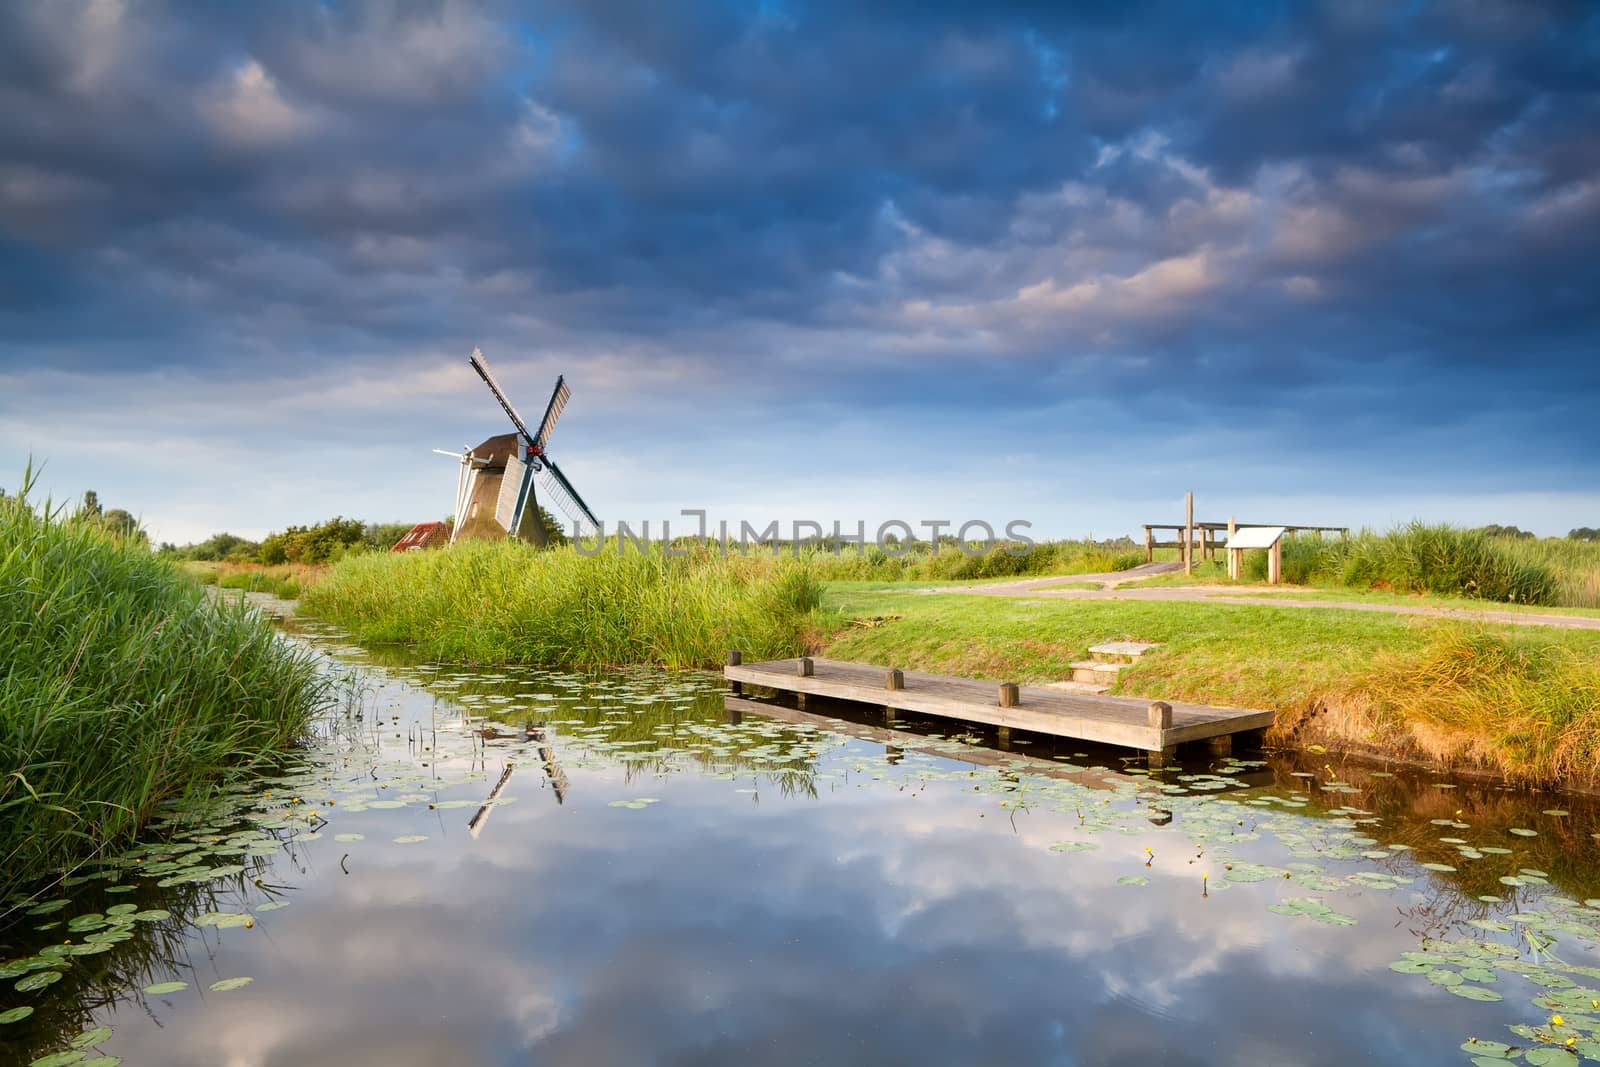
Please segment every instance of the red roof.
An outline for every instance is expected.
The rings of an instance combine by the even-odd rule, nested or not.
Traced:
[[[416,524],[400,539],[394,545],[390,551],[403,552],[424,549],[443,545],[449,542],[449,529],[447,523],[435,521]]]

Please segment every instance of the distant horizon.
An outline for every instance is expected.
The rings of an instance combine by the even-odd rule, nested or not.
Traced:
[[[155,542],[192,543],[224,531],[251,538],[341,515],[373,522],[435,520],[452,510],[454,461],[432,454],[512,429],[466,358],[480,345],[522,415],[538,416],[559,374],[572,390],[550,452],[601,519],[657,522],[696,507],[719,519],[879,522],[898,515],[1032,522],[1040,538],[1137,536],[1140,523],[1179,521],[1186,490],[1206,518],[1386,528],[1415,519],[1473,527],[1497,522],[1556,537],[1600,522],[1600,7],[1556,2],[1090,6],[621,3],[395,6],[360,2],[239,8],[71,3],[0,11],[0,481],[13,492],[30,455],[45,466],[38,493],[73,499],[87,489],[142,518]]]

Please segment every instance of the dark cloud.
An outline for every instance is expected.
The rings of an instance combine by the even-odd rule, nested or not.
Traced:
[[[1600,330],[1600,10],[1586,3],[1268,4],[1226,9],[1186,4],[571,3],[348,3],[220,10],[209,5],[87,3],[0,8],[0,370],[48,362],[64,371],[138,374],[160,366],[227,378],[431,350],[454,357],[478,340],[501,351],[554,351],[581,367],[693,366],[682,381],[715,381],[748,400],[765,374],[785,373],[794,399],[872,395],[891,382],[899,404],[996,410],[1092,396],[1108,410],[1162,410],[1200,427],[1250,414],[1265,421],[1311,416],[1355,429],[1376,412],[1395,429],[1503,425],[1501,465],[1574,487],[1600,455],[1567,412],[1600,396],[1593,346]]]

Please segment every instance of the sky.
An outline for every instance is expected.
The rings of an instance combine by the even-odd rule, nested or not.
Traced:
[[[653,2],[184,4],[65,0],[0,6],[0,484],[14,491],[30,458],[45,467],[36,492],[99,498],[140,515],[157,540],[188,542],[224,529],[251,536],[340,514],[379,522],[441,518],[453,504],[453,450],[511,427],[466,360],[480,346],[526,416],[536,419],[559,373],[573,394],[549,451],[602,520],[684,524],[683,508],[738,522],[1028,521],[1035,536],[1113,536],[1180,519],[1188,490],[1202,519],[1382,527],[1411,519],[1512,523],[1549,535],[1600,523],[1600,5],[1520,0],[1289,3]]]

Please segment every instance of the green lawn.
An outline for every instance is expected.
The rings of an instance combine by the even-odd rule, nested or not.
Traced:
[[[1600,632],[1535,628],[1353,611],[1183,602],[1002,598],[918,593],[854,583],[829,583],[823,603],[840,624],[823,643],[823,654],[835,658],[1026,684],[1069,678],[1069,663],[1086,657],[1089,646],[1111,640],[1143,640],[1162,645],[1123,672],[1113,693],[1279,711],[1278,737],[1301,743],[1328,742],[1390,754],[1410,753],[1444,764],[1476,764],[1528,781],[1559,781],[1587,775],[1600,759]]]
[[[1357,612],[1196,603],[943,596],[854,583],[829,583],[824,604],[849,618],[897,615],[901,618],[877,627],[846,627],[826,648],[831,657],[1030,684],[1069,678],[1071,662],[1086,658],[1091,645],[1114,640],[1154,641],[1164,646],[1124,672],[1117,692],[1232,705],[1269,707],[1301,702],[1334,674],[1385,649],[1420,648],[1427,643],[1426,629],[1411,619]],[[1593,634],[1593,646],[1600,655],[1600,634]]]

